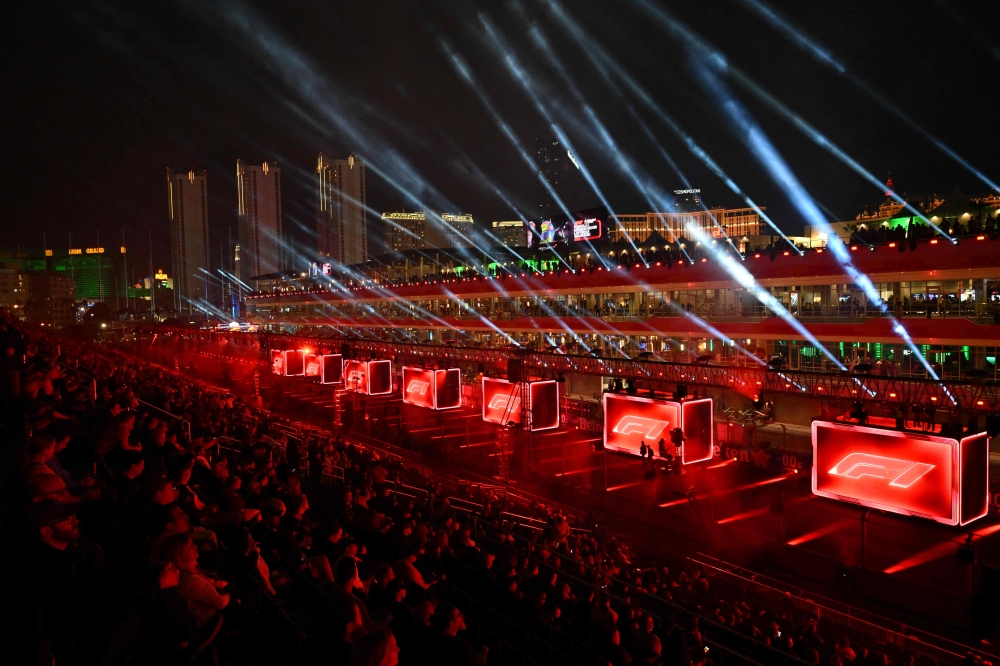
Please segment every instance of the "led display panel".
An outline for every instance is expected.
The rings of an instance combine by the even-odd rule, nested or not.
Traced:
[[[368,365],[365,361],[349,360],[343,364],[343,374],[346,388],[351,391],[367,394],[369,385],[368,378]]]
[[[436,385],[434,371],[417,367],[403,366],[402,371],[402,398],[404,403],[434,410]]]
[[[435,370],[435,409],[442,410],[453,409],[461,407],[462,401],[462,387],[461,370],[457,368]]]
[[[688,464],[710,460],[714,454],[714,425],[713,402],[711,398],[686,401],[681,403],[682,429],[685,438],[682,448],[682,463]]]
[[[285,376],[300,376],[304,374],[305,366],[304,358],[305,354],[303,351],[293,350],[286,350],[284,353],[284,364]]]
[[[573,224],[573,241],[582,241],[595,240],[601,238],[601,220],[597,218],[584,218],[586,219],[575,220]]]
[[[560,424],[558,389],[558,383],[553,380],[529,382],[529,401],[530,427],[531,431],[538,431],[558,428]]]
[[[374,360],[368,362],[368,395],[382,395],[389,394],[393,391],[392,374],[392,364],[391,360]]]
[[[285,365],[284,360],[284,352],[281,350],[270,350],[271,373],[277,375],[284,375],[284,369]]]
[[[505,425],[509,423],[520,423],[520,400],[518,384],[502,379],[483,377],[482,383],[483,391],[483,421]]]
[[[605,393],[603,398],[604,408],[604,445],[606,449],[615,450],[638,455],[642,441],[658,450],[657,444],[662,437],[670,447],[670,430],[681,426],[681,409],[678,403],[634,396]]]
[[[814,421],[812,428],[813,457],[812,490],[816,495],[887,511],[924,518],[950,525],[964,525],[985,515],[988,508],[988,435],[982,433],[958,440],[929,434],[905,432],[849,424]]]
[[[306,353],[304,359],[304,375],[307,377],[318,377],[321,375],[320,356],[316,354]]]
[[[320,375],[322,384],[335,384],[343,381],[343,359],[342,355],[336,354],[324,355],[320,357],[321,374]]]
[[[454,409],[461,406],[461,372],[458,368],[433,370],[412,366],[404,366],[402,372],[402,391],[404,403],[436,410]]]

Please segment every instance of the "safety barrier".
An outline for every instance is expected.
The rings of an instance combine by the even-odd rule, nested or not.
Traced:
[[[825,605],[789,592],[709,562],[706,556],[688,558],[691,562],[700,566],[706,574],[739,587],[742,591],[760,599],[781,604],[789,604],[795,609],[805,614],[871,638],[880,643],[897,647],[951,666],[964,666],[967,652],[977,653],[987,661],[993,661],[995,657],[942,637],[921,631],[922,637],[915,635],[918,630],[872,613],[830,600]]]

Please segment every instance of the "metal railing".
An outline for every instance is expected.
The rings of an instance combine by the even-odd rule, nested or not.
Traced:
[[[753,578],[728,569],[733,565],[710,562],[707,556],[687,558],[707,574],[737,586],[746,594],[751,594],[761,600],[776,602],[788,602],[798,611],[869,637],[880,643],[892,645],[952,666],[963,666],[966,662],[966,654],[972,652],[991,662],[995,657],[951,640],[857,608],[812,594],[809,596],[822,599],[822,603],[801,596],[762,581],[756,573]]]

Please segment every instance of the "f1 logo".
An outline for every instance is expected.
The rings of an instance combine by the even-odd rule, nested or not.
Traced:
[[[857,453],[850,453],[833,467],[829,473],[833,475],[856,479],[868,476],[890,480],[889,485],[900,488],[908,488],[933,469],[935,465],[885,457],[871,454]]]
[[[412,394],[425,395],[427,390],[429,387],[429,382],[418,380],[412,380],[408,385],[406,389],[406,393]]]
[[[349,374],[348,379],[348,383],[361,383],[364,379],[364,372],[359,370],[354,370]]]
[[[660,420],[646,418],[634,415],[629,415],[620,419],[613,429],[613,432],[625,435],[640,433],[646,438],[655,439],[669,424],[669,422]]]
[[[499,394],[493,396],[488,406],[489,409],[498,410],[505,410],[510,402],[511,400],[511,396]],[[518,397],[513,398],[514,407],[515,409],[519,401]]]

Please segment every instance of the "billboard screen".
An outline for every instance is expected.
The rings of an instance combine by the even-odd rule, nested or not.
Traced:
[[[435,371],[435,409],[441,410],[450,409],[461,407],[462,401],[462,385],[461,370],[457,368],[441,369]]]
[[[305,368],[304,369],[304,375],[307,377],[317,377],[321,376],[320,357],[319,355],[315,354],[306,353],[304,359]]]
[[[461,406],[461,372],[459,368],[433,370],[412,366],[404,366],[402,372],[402,391],[404,403],[436,410],[454,409]]]
[[[368,362],[368,395],[383,395],[391,393],[393,389],[392,380],[392,375],[391,360],[374,360]]]
[[[320,357],[321,375],[321,384],[333,384],[343,382],[343,360],[342,355],[337,354],[335,355],[324,355]]]
[[[671,430],[680,426],[681,410],[679,404],[655,399],[609,393],[604,393],[604,444],[606,449],[621,451],[638,455],[642,442],[654,446],[654,450],[658,450],[658,442],[662,437],[669,448]]]
[[[434,409],[435,378],[432,370],[417,367],[403,366],[402,371],[402,399],[404,403],[427,408]]]
[[[303,375],[305,370],[304,351],[292,350],[286,350],[284,353],[284,364],[285,376],[299,376]]]
[[[368,393],[368,370],[366,362],[357,360],[349,360],[344,362],[343,373],[345,383],[345,387],[349,390],[366,394]]]
[[[553,380],[529,382],[529,399],[530,427],[531,431],[538,431],[559,428],[560,422],[558,383]]]
[[[812,428],[813,457],[812,490],[816,495],[887,511],[924,518],[951,525],[965,524],[985,515],[988,505],[988,436],[982,433],[959,440],[924,433],[904,432],[848,424],[814,421]]]
[[[270,351],[271,373],[277,375],[284,375],[284,352],[280,350],[272,350]]]
[[[686,401],[681,403],[682,417],[682,428],[685,439],[682,448],[682,463],[687,464],[699,462],[711,459],[714,454],[714,424],[713,403],[712,398]]]
[[[575,220],[573,224],[573,241],[583,241],[599,239],[601,236],[601,221],[597,218],[587,218],[585,219]]]
[[[482,383],[483,389],[483,421],[505,425],[509,423],[520,423],[521,408],[518,384],[502,379],[483,377]]]

